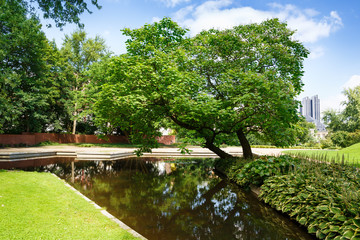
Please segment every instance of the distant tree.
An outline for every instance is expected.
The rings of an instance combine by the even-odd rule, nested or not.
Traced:
[[[347,129],[346,130],[350,132],[355,132],[355,131],[360,129],[360,86],[357,86],[353,88],[345,89],[343,92],[347,99],[347,100],[342,103],[345,107],[345,108],[342,113],[343,115],[345,124]]]
[[[323,112],[323,120],[327,127],[327,129],[333,132],[340,131],[344,130],[344,122],[343,115],[339,111],[332,109],[331,109]]]
[[[102,58],[110,54],[105,44],[105,42],[101,37],[97,36],[94,38],[87,38],[85,30],[77,30],[70,35],[66,35],[62,47],[60,51],[62,56],[65,60],[65,70],[66,76],[70,89],[70,97],[66,104],[68,108],[69,112],[71,112],[73,122],[72,133],[75,134],[77,123],[81,113],[86,107],[85,89],[91,81],[86,73],[92,64],[98,61]]]
[[[343,90],[343,93],[347,99],[341,104],[346,107],[340,112],[332,109],[324,112],[324,116],[323,119],[329,130],[333,132],[339,131],[354,132],[357,130],[360,130],[360,86],[356,86],[356,87]]]
[[[316,126],[314,123],[310,122],[307,122],[304,118],[302,121],[298,122],[297,127],[296,137],[297,141],[296,143],[299,144],[303,144],[311,142],[315,141],[314,140],[314,136],[312,136],[311,129],[315,131],[316,130]]]
[[[113,59],[110,70],[106,77],[107,81],[102,87],[95,106],[95,110],[104,122],[116,121],[131,125],[138,140],[148,139],[157,135],[161,119],[167,118],[180,127],[194,131],[205,140],[203,145],[224,159],[232,156],[219,148],[219,138],[236,135],[243,148],[244,157],[252,158],[250,145],[246,138],[246,134],[252,132],[261,132],[277,145],[286,145],[295,141],[293,129],[299,118],[296,110],[299,103],[294,99],[301,92],[302,61],[309,54],[302,44],[292,39],[293,32],[287,29],[285,24],[275,19],[256,24],[245,25],[222,31],[214,30],[205,31],[191,39],[185,37],[186,31],[168,18],[164,18],[159,22],[133,30],[125,29],[124,34],[130,37],[127,43],[128,54]],[[122,118],[123,114],[129,114],[127,119]],[[112,111],[108,116],[106,110]]]

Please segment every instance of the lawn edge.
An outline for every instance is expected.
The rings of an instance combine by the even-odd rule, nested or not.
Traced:
[[[100,212],[106,217],[111,220],[117,224],[123,229],[130,233],[131,234],[135,237],[145,240],[147,240],[146,238],[134,230],[117,218],[112,215],[93,201],[84,195],[64,180],[58,177],[56,174],[52,173],[51,174],[64,183],[64,185],[68,187],[69,188],[86,201],[92,205],[97,209],[102,209]]]

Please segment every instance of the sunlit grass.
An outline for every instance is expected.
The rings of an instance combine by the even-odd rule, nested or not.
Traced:
[[[16,171],[8,171],[0,170],[0,239],[136,239],[132,235],[101,214],[100,210],[91,205],[65,185],[62,181],[49,173],[28,172]]]
[[[303,157],[315,160],[330,162],[342,163],[347,164],[360,166],[360,143],[358,143],[346,148],[339,150],[289,150],[283,151],[283,153],[293,155],[300,157]]]

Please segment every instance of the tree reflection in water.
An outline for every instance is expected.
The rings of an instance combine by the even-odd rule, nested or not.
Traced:
[[[286,239],[314,239],[302,229],[267,206],[259,202],[254,196],[215,176],[211,169],[213,160],[163,161],[151,159],[128,159],[130,160],[106,161],[83,161],[75,163],[75,187],[88,197],[135,230],[149,239]],[[70,180],[71,174],[71,163],[61,163],[50,168],[61,177]]]

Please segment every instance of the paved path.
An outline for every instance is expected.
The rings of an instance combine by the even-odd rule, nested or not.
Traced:
[[[26,158],[26,156],[30,156],[35,157],[36,155],[43,156],[47,155],[48,156],[56,155],[61,156],[73,156],[79,159],[99,159],[112,159],[132,156],[135,148],[116,148],[94,147],[87,147],[67,146],[61,145],[59,146],[47,146],[37,147],[15,148],[10,148],[0,149],[0,159],[7,159],[11,158],[15,159],[20,158]],[[153,149],[152,154],[144,154],[144,156],[168,157],[180,157],[184,156],[197,157],[216,157],[215,154],[206,148],[196,147],[188,148],[192,151],[190,155],[184,154],[186,155],[181,154],[178,148],[170,147],[161,147],[163,148]],[[257,148],[253,148],[253,153],[260,155],[280,155],[283,149]],[[242,156],[242,147],[228,147],[223,149],[223,150],[235,156]]]

